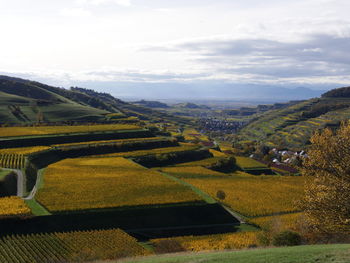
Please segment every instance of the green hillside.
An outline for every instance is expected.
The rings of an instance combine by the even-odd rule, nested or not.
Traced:
[[[318,262],[327,263],[332,262],[345,263],[350,261],[349,244],[344,244],[342,245],[319,245],[303,246],[279,248],[257,249],[244,250],[240,251],[222,252],[198,253],[190,253],[174,255],[169,255],[154,257],[155,256],[138,259],[121,261],[121,262],[138,263],[192,263],[199,262],[212,263],[216,262],[225,263],[302,263],[314,263]]]
[[[350,88],[341,88],[324,94],[321,98],[316,98],[301,102],[291,106],[281,109],[268,111],[256,118],[241,130],[239,132],[237,137],[239,142],[250,141],[258,141],[272,147],[277,147],[295,149],[300,149],[305,147],[309,142],[309,140],[313,133],[326,127],[338,127],[341,121],[350,119],[350,95],[346,95]],[[343,95],[337,97],[334,93]]]
[[[139,120],[149,120],[154,122],[161,121],[167,121],[179,123],[186,123],[188,120],[159,112],[142,106],[130,104],[122,101],[106,93],[101,93],[86,89],[73,87],[69,90],[50,86],[38,82],[5,76],[0,76],[0,124],[20,125],[31,124],[41,122],[68,122],[72,121],[79,122],[97,122],[116,121],[131,122]]]

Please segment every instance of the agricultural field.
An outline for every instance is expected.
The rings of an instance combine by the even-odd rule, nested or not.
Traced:
[[[113,157],[109,158],[88,158],[67,159],[51,165],[47,169],[44,175],[44,186],[37,192],[36,199],[51,212],[83,210],[102,208],[108,208],[143,205],[165,204],[185,202],[194,202],[202,200],[199,196],[193,192],[190,188],[171,180],[156,172],[145,168],[131,161],[121,157],[117,158]]]
[[[33,147],[26,147],[14,148],[10,148],[0,149],[0,155],[3,154],[12,154],[23,155],[27,155],[40,151],[46,150],[52,148],[48,146],[35,146]]]
[[[12,216],[27,215],[31,214],[31,211],[29,207],[25,204],[24,200],[20,198],[15,196],[10,196],[12,197],[4,197],[0,198],[0,218],[3,217]]]
[[[23,168],[25,163],[25,158],[23,154],[6,154],[0,153],[0,168],[19,169]]]
[[[303,213],[299,212],[295,213],[291,213],[280,215],[262,217],[258,217],[250,219],[249,218],[249,222],[254,224],[257,225],[263,229],[273,229],[278,232],[278,231],[287,230],[297,230],[306,222],[303,222],[304,216],[303,218]]]
[[[161,168],[161,171],[166,173],[180,178],[197,177],[202,177],[223,176],[227,176],[226,174],[211,170],[201,166],[175,166],[173,167],[165,167]]]
[[[20,263],[24,262],[39,263],[81,262],[96,260],[109,260],[127,257],[148,255],[150,253],[137,243],[137,240],[119,229],[111,229],[109,230],[81,231],[60,233],[26,235],[18,236],[7,236],[0,239],[0,261],[3,263]]]
[[[182,146],[172,147],[156,148],[148,150],[141,150],[126,152],[108,154],[99,156],[100,157],[102,158],[107,157],[134,157],[150,155],[159,154],[173,153],[177,152],[190,151],[199,149],[199,147],[198,146],[188,145],[180,145]]]
[[[166,243],[170,243],[174,247],[170,247],[170,249],[177,249],[177,251],[173,251],[171,252],[186,251],[192,251],[196,252],[203,251],[222,250],[231,249],[240,249],[252,247],[257,245],[257,232],[251,231],[253,232],[241,232],[222,234],[209,235],[197,236],[188,236],[168,238],[150,240],[154,247],[156,252],[158,251],[163,253],[168,251],[162,251],[162,244]]]
[[[228,156],[224,153],[220,151],[212,149],[209,149],[209,150],[213,155],[215,157],[225,157]]]
[[[223,203],[227,205],[233,210],[238,212],[244,215],[253,217],[258,216],[268,215],[276,213],[291,212],[296,211],[295,201],[301,198],[303,191],[303,184],[304,178],[296,176],[295,177],[277,176],[256,176],[245,174],[243,175],[237,174],[232,176],[193,178],[185,178],[184,180],[188,183],[200,189],[215,198],[217,193],[220,190],[225,192],[226,197]]]
[[[264,174],[267,175],[271,175],[275,174],[273,171],[264,164],[255,160],[251,158],[238,156],[235,156],[237,166],[241,168],[244,172],[249,173],[256,175]]]
[[[264,113],[258,118],[250,123],[238,132],[238,139],[243,145],[245,141],[258,141],[271,147],[288,148],[292,150],[300,150],[305,149],[308,145],[310,137],[317,131],[324,128],[328,125],[338,126],[341,121],[348,120],[350,116],[350,102],[349,98],[337,98],[323,97],[319,99],[310,99],[282,109],[268,111]]]
[[[45,126],[23,127],[0,127],[0,137],[26,136],[43,135],[59,134],[78,133],[82,133],[104,131],[127,130],[141,129],[140,127],[135,125],[123,124],[109,124],[105,125],[90,125],[68,126]]]
[[[207,158],[202,160],[190,162],[181,163],[176,165],[177,167],[192,166],[207,166],[215,164],[218,160],[223,159],[219,157],[213,157],[211,158]]]
[[[204,141],[208,141],[208,137],[200,133],[196,130],[191,128],[188,128],[184,130],[183,135],[185,139],[185,140],[192,141],[198,141],[196,140]]]
[[[164,139],[166,137],[148,137],[146,138],[134,138],[124,139],[108,140],[104,140],[83,142],[69,143],[57,144],[53,144],[52,147],[63,147],[68,146],[87,145],[92,145],[110,143],[132,142],[143,141],[141,142],[148,141],[155,141],[160,139]]]
[[[267,168],[267,166],[251,158],[247,157],[235,156],[237,165],[243,169],[252,169],[263,168]]]

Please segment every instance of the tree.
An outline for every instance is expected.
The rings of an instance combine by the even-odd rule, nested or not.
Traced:
[[[226,193],[222,190],[218,190],[216,194],[217,198],[223,201],[223,199],[224,201],[226,197]]]
[[[306,177],[305,192],[302,207],[304,209],[308,223],[313,230],[320,233],[333,234],[348,232],[350,231],[350,122],[342,124],[338,131],[334,132],[327,128],[323,132],[315,134],[311,139],[312,145],[308,152],[308,157],[305,161],[302,171]]]

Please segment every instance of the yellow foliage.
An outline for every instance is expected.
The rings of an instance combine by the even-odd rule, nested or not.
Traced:
[[[299,220],[303,215],[303,213],[289,213],[291,214],[278,215],[274,216],[270,216],[254,218],[250,219],[249,222],[255,224],[264,229],[272,227],[274,227],[277,225],[280,231],[285,230],[296,230],[298,227]]]
[[[36,196],[38,201],[51,211],[81,210],[85,209],[106,208],[126,206],[161,204],[197,201],[202,199],[191,190],[191,189],[156,172],[145,168],[129,160],[122,158],[91,158],[85,158],[67,159],[51,165],[47,169],[44,175],[44,187],[39,190]]]
[[[146,255],[151,254],[136,242],[138,241],[120,229],[112,229],[110,230],[80,231],[76,232],[57,233],[56,236],[68,246],[72,251],[69,258],[87,261],[88,260],[103,260]]]
[[[25,204],[24,200],[16,196],[12,196],[10,197],[4,197],[0,198],[0,216],[5,216],[22,215],[26,215],[31,214],[31,211],[29,207]]]
[[[105,125],[90,125],[68,126],[49,126],[27,127],[0,127],[0,137],[18,136],[41,135],[55,134],[72,133],[78,133],[82,132],[84,133],[88,132],[101,131],[127,130],[140,129],[140,127],[135,125],[121,124],[107,124]]]
[[[226,195],[224,202],[234,210],[248,216],[260,216],[280,212],[290,212],[298,210],[295,205],[295,201],[301,199],[303,192],[303,177],[262,176],[254,176],[246,174],[242,175],[236,175],[217,178],[216,177],[194,178],[185,178],[184,180],[205,192],[215,198],[218,190],[224,191]]]
[[[207,158],[202,160],[190,162],[182,163],[176,165],[177,167],[184,166],[208,166],[214,164],[220,159],[223,159],[218,157],[217,157],[213,157],[211,158]]]
[[[208,137],[204,135],[199,133],[199,132],[194,129],[190,128],[184,130],[183,135],[186,141],[187,140],[194,140],[209,141]]]
[[[151,141],[160,139],[160,137],[149,137],[145,138],[136,138],[126,139],[108,140],[92,141],[88,141],[73,143],[71,143],[57,144],[51,146],[62,147],[66,146],[85,145],[92,145],[96,144],[113,143],[129,142],[142,141]]]
[[[213,149],[209,149],[210,153],[212,153],[214,157],[226,157],[228,156],[224,153]]]
[[[329,129],[325,129],[322,133],[317,133],[309,140],[313,143],[308,150],[309,157],[304,161],[302,171],[308,180],[306,181],[305,196],[300,204],[304,211],[307,218],[308,222],[314,230],[327,233],[344,233],[350,231],[350,209],[349,205],[350,201],[350,176],[349,172],[350,154],[350,122],[346,122],[335,132]]]
[[[20,154],[0,154],[0,167],[4,168],[17,169],[21,169],[24,167],[25,163],[25,159],[24,155]]]
[[[193,176],[226,176],[226,174],[215,171],[205,168],[201,166],[187,166],[181,167],[175,166],[177,167],[166,167],[161,169],[163,172],[168,173],[172,175],[180,177]]]
[[[34,146],[32,147],[28,147],[12,148],[0,149],[0,154],[14,154],[27,155],[36,152],[46,150],[52,148],[48,146]]]
[[[156,246],[163,240],[171,240],[177,242],[184,250],[189,251],[196,251],[214,250],[235,249],[239,249],[246,248],[257,245],[257,232],[239,232],[235,233],[219,234],[214,235],[196,236],[190,236],[178,237],[162,239],[154,239],[150,241]]]
[[[247,157],[235,156],[237,165],[243,168],[250,168],[265,167],[267,166],[251,158]]]
[[[60,233],[52,233],[38,234],[5,236],[0,241],[0,253],[1,263],[25,262],[40,263],[79,262],[83,262],[99,260],[113,260],[125,257],[143,256],[151,254],[136,242],[138,241],[119,229],[111,229],[109,230],[79,231]]]
[[[101,157],[134,157],[147,155],[156,154],[163,154],[167,153],[178,152],[194,150],[198,149],[198,146],[194,146],[190,145],[191,146],[180,146],[174,147],[156,148],[148,150],[141,150],[126,152],[115,153],[103,155],[98,155]]]

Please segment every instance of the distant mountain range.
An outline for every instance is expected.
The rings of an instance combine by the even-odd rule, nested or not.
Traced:
[[[123,82],[98,82],[90,81],[88,82],[77,82],[77,85],[105,91],[107,90],[113,95],[124,99],[139,100],[143,99],[147,100],[178,99],[182,101],[204,100],[228,100],[261,101],[279,102],[283,101],[308,99],[318,97],[328,89],[339,87],[339,84],[332,87],[325,86],[321,86],[316,89],[307,87],[291,87],[248,84],[220,83],[215,82],[183,83],[155,83]]]

